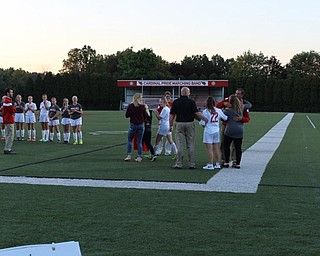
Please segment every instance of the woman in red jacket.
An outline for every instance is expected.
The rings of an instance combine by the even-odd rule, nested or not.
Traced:
[[[3,119],[3,123],[5,126],[5,141],[4,154],[15,154],[15,153],[12,149],[13,142],[14,138],[14,115],[16,111],[16,109],[12,101],[13,95],[13,91],[10,87],[4,90],[5,95],[2,99],[3,103],[2,110]]]

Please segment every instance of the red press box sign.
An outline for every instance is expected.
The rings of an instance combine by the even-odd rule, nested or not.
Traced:
[[[158,86],[162,87],[166,86],[173,87],[181,86],[194,87],[227,87],[228,85],[228,80],[118,80],[117,82],[117,86],[120,87],[129,87],[150,86]]]

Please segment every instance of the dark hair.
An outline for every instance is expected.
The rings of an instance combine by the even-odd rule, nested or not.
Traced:
[[[240,91],[243,96],[245,94],[245,90],[242,88],[237,88],[236,90]]]
[[[11,88],[7,88],[4,90],[4,94],[7,95],[7,93],[11,91],[12,90],[14,89]]]
[[[206,107],[210,112],[212,114],[216,112],[214,106],[215,108],[216,103],[215,99],[213,98],[215,97],[209,96],[206,101]]]

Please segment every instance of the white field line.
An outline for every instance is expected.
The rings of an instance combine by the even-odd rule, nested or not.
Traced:
[[[316,129],[316,127],[309,117],[308,115],[306,116],[310,123],[313,128]]]
[[[240,170],[232,168],[223,169],[209,180],[207,184],[215,188],[215,191],[243,193],[256,193],[261,179],[267,165],[280,144],[293,117],[294,113],[289,113],[260,139],[252,146],[243,153]]]
[[[223,169],[205,184],[195,183],[163,182],[133,181],[128,181],[124,180],[120,181],[106,180],[78,179],[44,178],[20,177],[0,176],[0,183],[20,184],[41,185],[63,186],[86,187],[116,188],[137,189],[166,190],[206,191],[213,192],[255,193],[264,171],[272,156],[280,144],[293,115],[292,113],[288,114],[263,137],[251,147],[244,152],[240,170],[231,168],[227,169]]]

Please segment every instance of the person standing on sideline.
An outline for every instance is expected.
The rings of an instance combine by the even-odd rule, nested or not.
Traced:
[[[126,118],[130,118],[130,123],[128,131],[127,150],[127,157],[123,160],[127,161],[131,161],[132,147],[132,140],[136,134],[138,150],[138,155],[135,159],[136,162],[141,162],[142,160],[142,142],[145,126],[144,122],[147,114],[145,106],[142,102],[142,94],[140,93],[135,93],[133,97],[133,102],[129,104],[127,109],[125,115]]]
[[[181,97],[177,99],[173,102],[172,107],[170,111],[170,131],[174,130],[173,129],[174,119],[176,122],[176,142],[178,151],[177,156],[176,162],[173,168],[180,169],[182,168],[182,164],[184,147],[184,141],[186,142],[187,150],[188,151],[189,169],[195,169],[194,151],[195,147],[195,129],[194,118],[197,117],[207,123],[208,119],[204,117],[197,107],[195,101],[189,98],[190,94],[190,89],[187,87],[183,87],[181,90]]]
[[[49,123],[48,112],[51,105],[51,102],[47,100],[47,94],[43,94],[42,97],[42,101],[40,104],[40,115],[39,119],[42,129],[42,138],[39,140],[42,142],[48,142],[49,136]]]
[[[155,147],[157,152],[160,145],[160,143],[163,137],[164,136],[165,136],[170,145],[171,148],[175,155],[177,154],[177,149],[176,145],[173,141],[172,137],[172,133],[170,131],[169,119],[170,115],[170,110],[167,104],[167,100],[166,97],[162,97],[164,98],[161,98],[161,105],[162,109],[160,115],[157,109],[153,112],[155,113],[157,118],[160,122],[159,124],[159,128],[156,136]]]
[[[217,169],[221,168],[220,161],[221,161],[220,146],[220,121],[222,118],[225,122],[228,118],[222,111],[222,110],[215,107],[215,99],[211,96],[209,96],[206,101],[206,109],[201,113],[209,120],[206,125],[202,120],[198,123],[204,127],[203,142],[206,146],[208,153],[208,164],[202,168],[205,170],[210,170]],[[216,163],[213,167],[213,160],[215,157]]]
[[[61,123],[63,128],[63,132],[64,144],[68,144],[70,139],[70,114],[68,109],[69,105],[69,101],[68,98],[64,98],[63,101],[63,105],[61,109],[61,114],[62,118]]]
[[[31,141],[34,142],[36,141],[36,137],[35,122],[36,122],[35,111],[37,110],[37,106],[36,105],[33,101],[33,96],[28,96],[28,101],[25,105],[26,121],[28,132],[28,137],[27,141]]]
[[[16,109],[12,101],[13,95],[13,91],[11,88],[7,88],[4,92],[5,94],[2,99],[3,103],[2,109],[3,121],[3,122],[5,126],[5,141],[4,154],[15,154],[15,153],[12,149],[13,142],[14,138],[14,115],[16,111]]]
[[[0,106],[0,117],[1,133],[1,140],[5,140],[5,127],[3,123],[2,108],[2,101],[1,99]]]
[[[60,143],[61,141],[61,137],[59,127],[59,120],[58,118],[60,114],[60,109],[58,105],[57,104],[56,105],[57,101],[55,97],[52,97],[51,100],[51,105],[49,109],[48,115],[49,119],[49,128],[50,132],[49,137],[49,142],[53,142],[54,135],[54,131],[56,131],[57,138],[57,142]]]
[[[16,140],[24,140],[24,132],[25,132],[24,128],[25,116],[24,118],[25,106],[25,102],[22,101],[22,98],[20,94],[17,94],[16,97],[15,105],[16,109],[15,117],[16,131]]]
[[[242,154],[242,144],[244,129],[244,124],[242,120],[246,112],[243,111],[243,105],[237,96],[233,94],[234,95],[230,95],[229,99],[231,107],[225,109],[224,112],[228,117],[227,125],[226,125],[224,133],[224,145],[225,163],[221,164],[225,168],[229,168],[230,150],[230,146],[233,140],[234,143],[236,156],[236,163],[231,166],[240,170],[240,165]]]
[[[81,129],[82,123],[82,118],[83,110],[81,104],[78,103],[78,98],[77,96],[73,96],[72,99],[72,105],[69,105],[68,109],[69,109],[70,116],[71,120],[71,126],[73,130],[73,133],[74,145],[78,144],[82,145],[83,143],[83,138]]]

